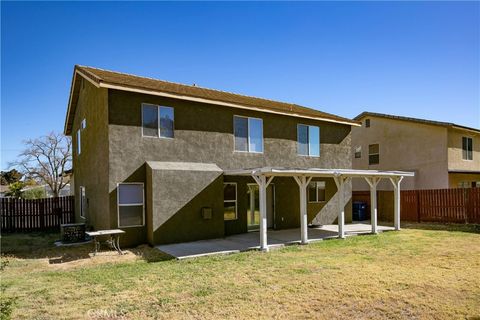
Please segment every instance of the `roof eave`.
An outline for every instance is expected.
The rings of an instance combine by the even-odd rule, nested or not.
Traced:
[[[347,120],[337,120],[324,117],[319,117],[304,115],[296,113],[290,113],[286,112],[269,110],[257,107],[250,106],[227,102],[216,100],[184,95],[176,94],[158,90],[150,90],[115,84],[103,81],[99,83],[99,87],[110,89],[133,92],[159,96],[183,100],[205,103],[213,104],[237,108],[244,109],[253,110],[267,113],[280,114],[288,116],[310,119],[336,123],[353,126],[361,126],[361,124],[355,121]]]
[[[97,77],[95,78],[87,76],[83,71],[83,68],[80,72],[78,64],[74,67],[74,71],[71,84],[68,104],[64,127],[64,134],[70,137],[71,133],[71,128],[69,125],[73,120],[72,118],[74,115],[71,110],[75,110],[77,101],[73,101],[73,95],[77,85],[76,81],[77,75],[80,76],[91,83],[98,88],[100,87],[101,79]]]

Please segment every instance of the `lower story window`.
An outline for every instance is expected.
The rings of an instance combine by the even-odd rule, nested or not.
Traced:
[[[144,187],[143,183],[120,183],[117,188],[118,218],[118,227],[125,227],[144,226]]]
[[[237,187],[236,183],[224,183],[224,220],[233,220],[237,219]]]
[[[470,187],[470,183],[467,181],[462,181],[458,183],[458,188],[468,188]]]
[[[308,201],[311,202],[321,202],[325,201],[325,182],[323,181],[312,181],[314,182],[310,182],[308,190]]]
[[[86,198],[85,187],[81,186],[80,187],[80,217],[84,218],[87,216],[85,215],[86,209]]]

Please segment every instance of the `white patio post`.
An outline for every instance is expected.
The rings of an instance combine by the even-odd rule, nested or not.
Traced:
[[[400,230],[400,205],[401,193],[400,184],[403,178],[403,176],[399,176],[401,177],[390,178],[391,183],[393,184],[394,190],[394,225],[396,231]]]
[[[299,187],[300,195],[300,212],[301,234],[301,244],[308,244],[308,228],[307,205],[307,187],[313,177],[308,178],[304,176],[294,176],[294,178],[297,183]]]
[[[249,212],[251,219],[251,220],[254,225],[255,217],[255,197],[254,195],[255,191],[253,187],[253,185],[248,185],[248,187],[250,191],[250,203]]]
[[[345,208],[344,199],[344,185],[345,179],[341,176],[336,176],[335,175],[334,180],[337,186],[338,199],[337,204],[338,202],[338,237],[343,239],[344,238],[345,238],[344,226],[345,220],[345,211],[344,206]]]
[[[370,197],[371,217],[371,221],[372,233],[376,234],[377,232],[378,234],[377,219],[377,186],[380,180],[380,178],[374,177],[370,177],[372,178],[365,177],[365,179],[369,185],[370,187]]]
[[[263,251],[268,251],[267,234],[267,224],[266,203],[266,190],[271,181],[274,178],[269,176],[268,181],[265,175],[257,175],[259,176],[252,175],[255,180],[259,186],[259,195],[260,217],[260,249]]]

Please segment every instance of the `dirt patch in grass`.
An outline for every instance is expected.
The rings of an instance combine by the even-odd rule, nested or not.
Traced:
[[[292,246],[266,253],[248,252],[226,256],[206,257],[182,261],[172,260],[146,245],[128,250],[128,254],[121,256],[106,252],[96,257],[84,257],[83,248],[68,248],[70,254],[85,258],[54,264],[48,262],[52,257],[66,255],[65,248],[37,247],[31,252],[25,250],[20,254],[11,251],[8,264],[2,272],[2,285],[6,286],[5,295],[16,299],[12,317],[22,319],[56,319],[60,318],[79,319],[183,319],[210,318],[215,319],[236,318],[373,319],[460,319],[480,317],[480,234],[466,226],[435,228],[419,225],[413,225],[401,231],[318,242],[307,246]],[[1,239],[8,245],[9,234]]]

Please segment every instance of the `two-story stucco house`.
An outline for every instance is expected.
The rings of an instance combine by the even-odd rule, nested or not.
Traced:
[[[132,245],[141,243],[162,244],[213,238],[260,229],[262,249],[267,249],[266,228],[280,229],[302,227],[302,241],[306,243],[307,223],[324,224],[340,219],[339,235],[343,235],[343,222],[351,220],[351,172],[338,169],[352,170],[350,128],[359,125],[356,121],[292,104],[168,82],[88,67],[75,66],[65,126],[65,134],[72,136],[77,220],[86,222],[91,229],[103,229],[120,228],[126,231],[125,244]],[[307,168],[321,168],[306,172]],[[340,197],[341,202],[331,200]]]
[[[415,172],[415,176],[404,178],[402,189],[435,189],[469,187],[480,187],[480,129],[470,128],[456,124],[368,112],[363,112],[354,119],[362,123],[362,127],[353,127],[352,132],[352,153],[354,169],[406,170]],[[369,186],[359,181],[354,183],[354,190],[362,190]],[[387,184],[378,187],[390,188]]]

